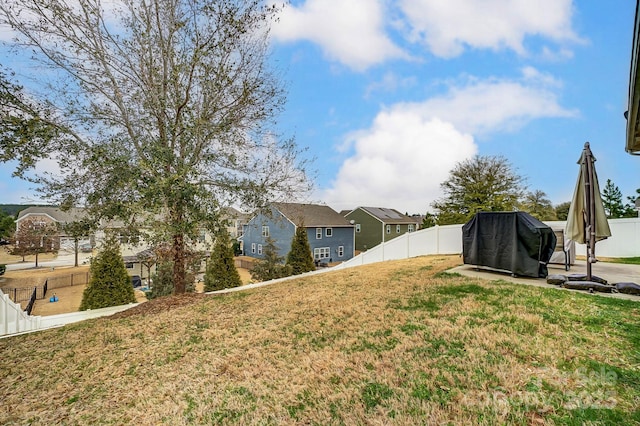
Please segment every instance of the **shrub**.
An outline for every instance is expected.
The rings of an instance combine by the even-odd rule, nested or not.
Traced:
[[[233,248],[227,231],[222,231],[217,236],[215,244],[209,260],[204,278],[204,291],[210,291],[221,290],[221,289],[241,286],[242,282],[239,274],[235,266],[233,256]]]
[[[291,248],[287,256],[287,260],[286,264],[290,267],[293,275],[296,275],[315,270],[315,265],[308,240],[306,228],[302,226],[298,226],[297,228],[291,244]]]
[[[166,296],[173,294],[174,289],[173,278],[173,263],[166,261],[161,261],[157,265],[155,274],[151,276],[152,284],[151,291],[147,294],[147,298],[151,299],[159,297]]]
[[[0,264],[0,275],[3,275],[5,273],[6,269],[6,265],[2,264]]]
[[[277,247],[272,239],[268,239],[267,243],[264,250],[264,258],[254,263],[254,268],[250,271],[252,279],[259,281],[265,281],[285,277],[291,275],[291,268],[283,263],[284,258],[278,255],[278,251]]]
[[[117,240],[113,237],[108,237],[102,249],[91,262],[90,271],[91,278],[83,294],[80,310],[95,309],[113,306],[117,306],[135,302],[136,300],[130,277],[127,273],[125,265],[120,253],[119,244]]]

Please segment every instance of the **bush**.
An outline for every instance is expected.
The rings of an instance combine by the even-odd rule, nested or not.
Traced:
[[[6,269],[6,265],[2,264],[0,264],[0,275],[3,275],[5,273]]]
[[[272,239],[268,239],[267,244],[264,250],[264,258],[254,263],[254,268],[250,271],[252,279],[259,281],[265,281],[285,277],[291,275],[291,266],[283,264],[284,257],[278,256],[278,249],[275,243]]]
[[[136,301],[134,292],[131,281],[120,253],[119,244],[117,240],[113,237],[109,237],[101,250],[91,262],[90,271],[91,278],[87,286],[84,290],[80,310],[95,309],[132,303]]]
[[[209,260],[204,278],[204,291],[212,291],[241,286],[242,282],[239,274],[235,266],[233,256],[233,248],[228,233],[224,231],[217,236],[214,248],[212,252]]]
[[[164,261],[157,264],[156,272],[151,278],[153,284],[149,293],[147,293],[147,298],[151,299],[164,296],[172,295],[174,290],[173,277],[173,263],[166,261]]]
[[[294,237],[291,244],[291,248],[287,256],[287,260],[286,264],[290,267],[293,275],[296,275],[315,270],[316,269],[308,240],[306,228],[302,226],[298,226]]]
[[[159,297],[174,295],[173,265],[172,261],[162,260],[157,264],[156,273],[151,276],[152,284],[151,291],[147,293],[147,298],[150,300]],[[195,292],[194,274],[190,271],[187,274],[187,279],[185,291],[191,293]]]

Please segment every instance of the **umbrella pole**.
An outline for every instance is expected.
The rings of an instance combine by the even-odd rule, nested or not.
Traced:
[[[595,223],[595,198],[593,180],[593,156],[588,142],[585,142],[585,149],[586,153],[585,158],[586,163],[585,184],[586,208],[587,212],[586,217],[587,221],[586,225],[587,253],[587,280],[591,281],[592,277],[592,265],[595,261],[595,238],[596,234]]]

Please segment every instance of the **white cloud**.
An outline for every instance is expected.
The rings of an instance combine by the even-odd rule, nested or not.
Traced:
[[[354,155],[344,162],[332,187],[321,195],[333,208],[340,210],[364,205],[395,208],[412,213],[423,213],[427,211],[429,203],[435,199],[440,192],[439,185],[448,175],[449,170],[461,159],[473,156],[477,150],[471,135],[460,133],[451,124],[434,117],[425,117],[418,111],[405,111],[389,110],[379,114],[369,130],[353,135]]]
[[[281,13],[279,21],[273,25],[272,34],[275,39],[282,42],[290,42],[300,40],[307,40],[319,45],[328,58],[342,63],[355,70],[360,71],[391,58],[408,58],[407,54],[394,44],[384,32],[384,10],[381,0],[307,0],[304,4],[298,7],[287,5]]]
[[[401,77],[390,71],[385,73],[381,80],[369,84],[365,90],[365,99],[369,98],[372,94],[380,92],[394,92],[400,88],[408,88],[416,85],[418,80],[414,77]]]
[[[478,149],[473,136],[514,130],[535,119],[546,117],[571,117],[578,113],[561,107],[556,94],[549,88],[560,86],[558,81],[531,68],[525,68],[520,80],[473,80],[459,87],[451,87],[446,94],[420,102],[396,104],[378,113],[370,128],[349,134],[340,149],[353,151],[352,155],[344,161],[332,186],[321,193],[319,197],[338,210],[365,205],[395,208],[412,213],[425,213],[433,201],[441,196],[440,183],[446,179],[454,165],[475,155]]]
[[[408,20],[411,31],[410,35],[413,41],[424,42],[435,56],[448,58],[460,55],[466,47],[482,49],[510,49],[520,54],[526,54],[523,44],[525,36],[541,36],[559,42],[576,42],[580,40],[571,27],[573,8],[572,0],[487,0],[483,1],[471,0],[401,0],[400,7]]]

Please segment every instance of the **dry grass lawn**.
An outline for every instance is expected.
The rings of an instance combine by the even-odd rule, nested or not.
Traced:
[[[194,295],[153,300],[111,317],[91,320],[56,329],[0,340],[2,381],[0,385],[0,424],[134,424],[141,425],[222,424],[255,425],[276,424],[400,424],[631,424],[640,422],[640,353],[640,304],[497,281],[487,282],[441,272],[461,263],[458,256],[433,256],[383,263],[307,277],[244,292],[216,296]]]

